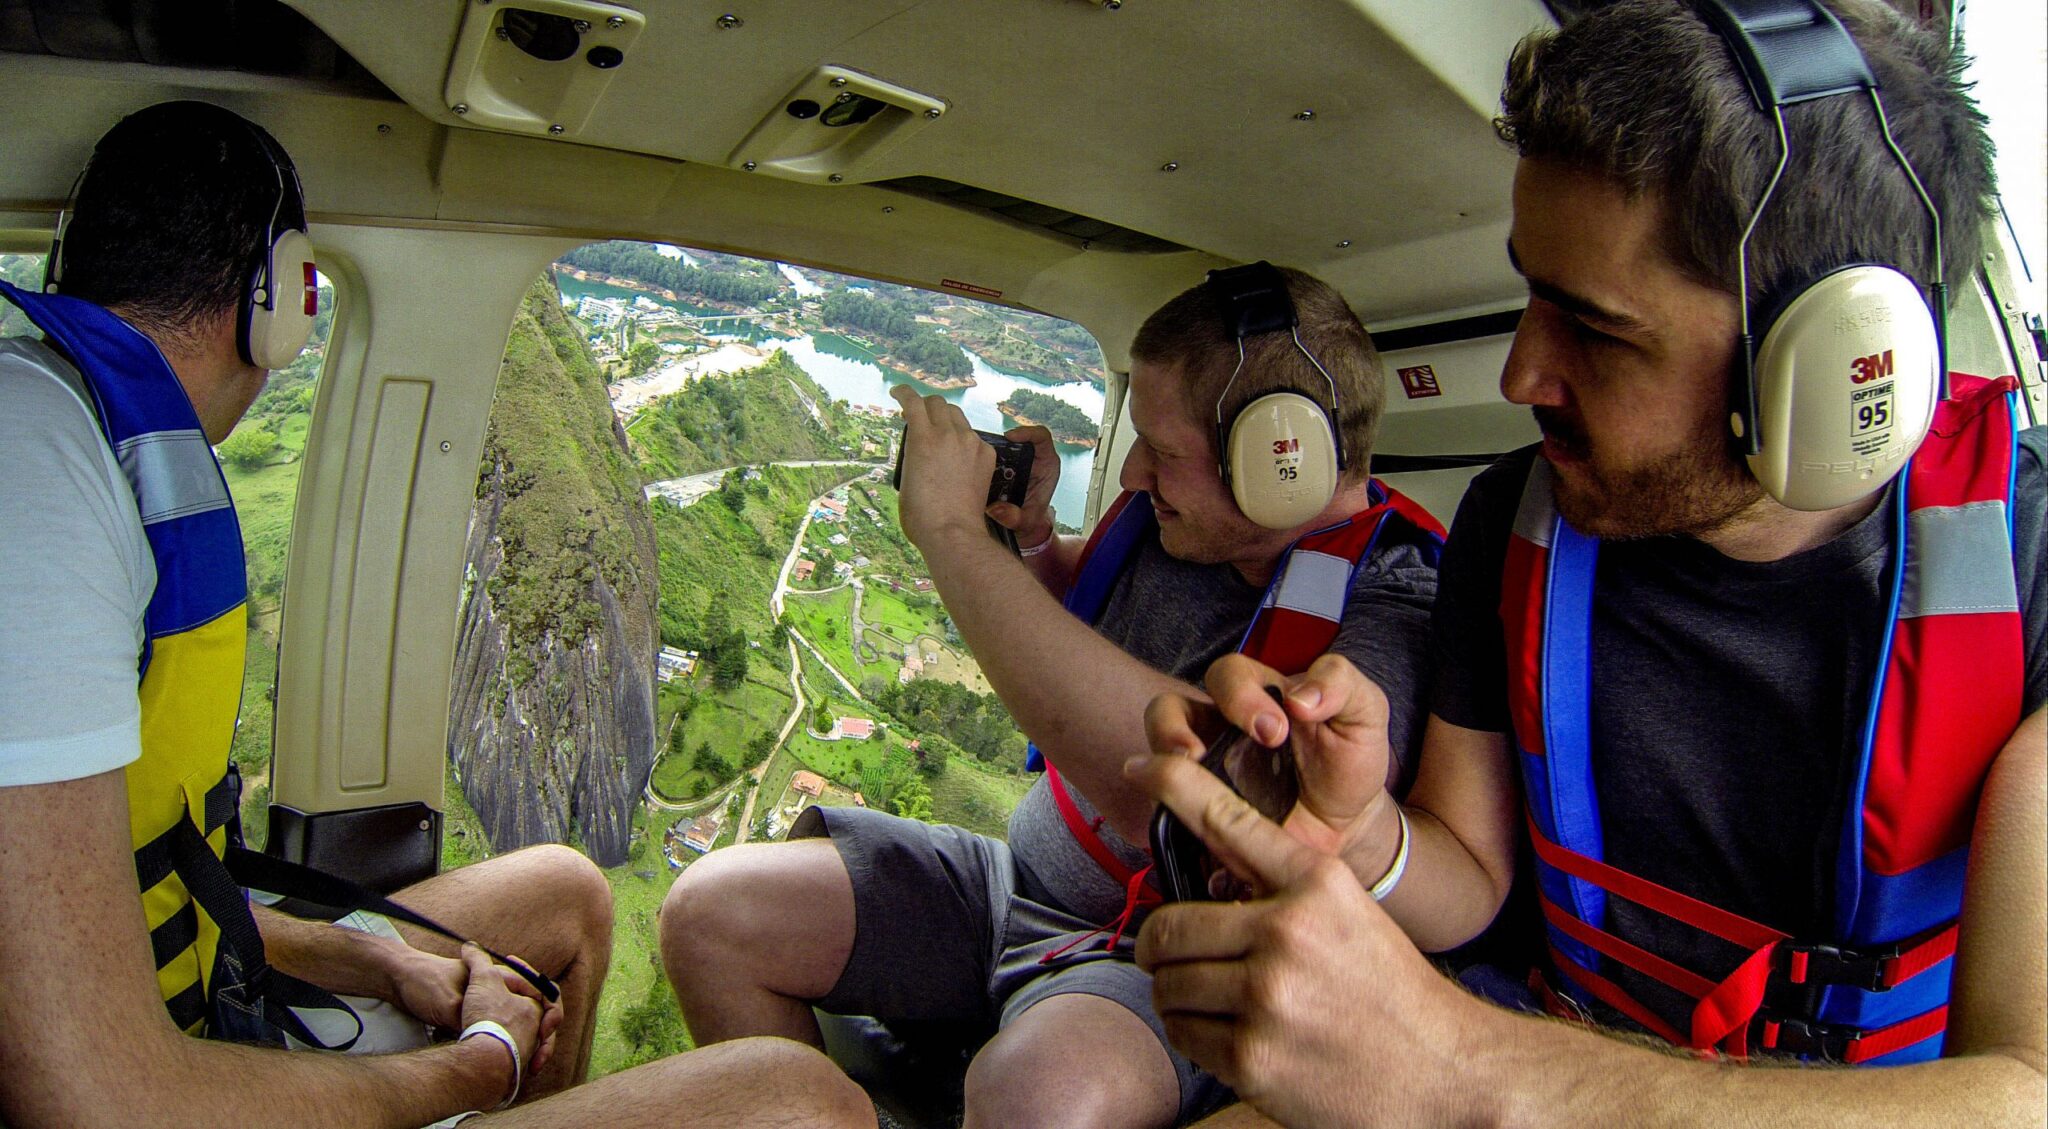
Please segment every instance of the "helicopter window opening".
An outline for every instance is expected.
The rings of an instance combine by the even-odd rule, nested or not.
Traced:
[[[233,500],[242,535],[248,583],[248,628],[243,693],[230,755],[242,777],[242,826],[248,845],[259,850],[266,841],[280,633],[286,571],[300,473],[312,431],[313,417],[336,309],[336,292],[331,279],[319,274],[317,315],[307,347],[291,364],[271,374],[262,391],[228,436],[215,448]]]
[[[1021,418],[1048,424],[1061,439],[1059,515],[1081,520],[1105,398],[1103,354],[1090,334],[1072,323],[958,297],[788,264],[665,245],[610,241],[571,250],[529,289],[513,320],[479,463],[463,575],[448,738],[452,777],[444,815],[444,868],[539,841],[573,841],[605,869],[619,908],[610,986],[599,1014],[594,1075],[688,1046],[673,993],[658,975],[652,915],[681,868],[726,843],[780,839],[806,806],[855,804],[999,835],[1027,788],[1023,739],[948,619],[920,554],[901,533],[889,472],[902,422],[887,389],[900,382],[956,402],[979,429],[1002,432]]]

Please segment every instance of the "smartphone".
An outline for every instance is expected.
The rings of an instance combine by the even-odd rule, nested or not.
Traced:
[[[1270,749],[1235,727],[1229,727],[1207,747],[1200,763],[1250,803],[1261,815],[1277,823],[1283,822],[1299,800],[1299,783],[1290,743]],[[1167,901],[1212,900],[1220,896],[1211,885],[1223,868],[1199,838],[1164,805],[1157,809],[1149,831],[1159,887]],[[1278,688],[1268,686],[1266,692],[1278,702],[1281,696]]]
[[[991,478],[986,504],[990,506],[1000,501],[1022,506],[1028,490],[1035,450],[1031,444],[1012,441],[1002,435],[978,430],[974,433],[996,450],[997,462]],[[1013,532],[989,518],[984,518],[991,536],[1014,553],[1019,549]],[[907,445],[899,440],[896,462],[892,473],[891,486],[900,490],[904,455]]]

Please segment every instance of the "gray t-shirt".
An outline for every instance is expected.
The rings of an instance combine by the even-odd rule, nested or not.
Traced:
[[[1263,596],[1263,589],[1246,583],[1230,565],[1197,565],[1168,555],[1154,536],[1143,541],[1115,585],[1095,630],[1126,652],[1167,675],[1197,684],[1211,662],[1237,647]],[[1426,688],[1429,611],[1436,589],[1435,569],[1425,561],[1411,526],[1390,521],[1369,559],[1356,570],[1340,630],[1331,650],[1346,655],[1383,688],[1390,702],[1390,742],[1398,762],[1391,772],[1401,789],[1412,778]],[[1127,894],[1073,839],[1042,778],[1019,804],[1009,823],[1009,841],[1021,869],[1020,886],[1029,897],[1090,920],[1108,920],[1121,912]],[[1129,843],[1105,825],[1101,839],[1134,871],[1150,864],[1149,848]],[[1096,810],[1068,781],[1070,791],[1085,816],[1092,820]]]
[[[1665,537],[1603,544],[1598,557],[1592,629],[1592,765],[1601,811],[1606,861],[1642,877],[1796,935],[1819,936],[1831,930],[1834,860],[1880,643],[1891,551],[1887,507],[1883,506],[1826,544],[1775,562],[1735,561],[1692,537]],[[1509,732],[1501,594],[1506,543],[1535,449],[1512,453],[1476,478],[1462,502],[1443,560],[1441,597],[1435,605],[1433,713],[1459,726]],[[2048,571],[2044,571],[2044,466],[2048,429],[2022,433],[2014,507],[2015,569],[2024,624],[2024,712],[2038,710],[2048,692]],[[1609,899],[1609,930],[1716,980],[1745,953],[1622,899]],[[1685,1030],[1691,1002],[1646,978],[1615,968],[1631,993]],[[1502,921],[1522,960],[1542,952],[1536,921]]]
[[[86,777],[125,766],[140,754],[140,709],[137,694],[137,662],[144,636],[143,617],[158,577],[133,494],[100,429],[81,375],[50,347],[31,338],[0,339],[0,554],[0,760],[0,787],[50,783]]]

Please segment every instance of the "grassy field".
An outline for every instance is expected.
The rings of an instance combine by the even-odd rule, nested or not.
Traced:
[[[656,765],[652,778],[657,791],[674,802],[692,798],[692,784],[703,780],[706,791],[724,780],[711,780],[694,765],[698,745],[706,743],[735,763],[745,765],[755,761],[747,743],[761,732],[776,733],[789,712],[791,701],[789,692],[750,678],[735,690],[722,693],[711,690],[707,682],[699,687],[702,696],[688,718],[680,724],[682,754],[665,750]],[[764,676],[781,679],[781,673],[763,665]]]
[[[933,799],[933,821],[952,824],[998,838],[1005,838],[1009,815],[1032,785],[1036,777],[995,772],[965,757],[954,757],[943,772],[930,782]]]
[[[891,636],[908,645],[919,635],[928,635],[943,640],[943,611],[934,599],[932,607],[924,608],[914,607],[904,599],[904,594],[891,591],[886,585],[870,582],[865,586],[862,604],[863,619],[870,623],[883,625]]]

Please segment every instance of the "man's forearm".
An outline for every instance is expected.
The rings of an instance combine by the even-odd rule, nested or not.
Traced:
[[[1080,557],[1086,544],[1085,537],[1062,535],[1054,532],[1042,551],[1022,559],[1027,568],[1040,584],[1055,600],[1063,601],[1077,571]]]
[[[1472,1123],[1521,1127],[1575,1127],[1587,1125],[1688,1126],[1703,1124],[1829,1129],[1851,1122],[1867,1125],[2040,1126],[2043,1114],[2043,1075],[2014,1057],[1985,1053],[1891,1068],[1807,1067],[1702,1062],[1669,1051],[1630,1044],[1572,1024],[1502,1012],[1489,1046],[1476,1047],[1463,1088],[1482,1106]]]
[[[394,961],[400,944],[389,939],[323,922],[302,920],[252,902],[252,910],[263,936],[266,960],[282,972],[332,992],[389,1000],[394,999]]]
[[[958,530],[923,548],[936,585],[957,628],[997,694],[1024,730],[1121,835],[1141,842],[1153,802],[1121,777],[1123,761],[1147,751],[1143,722],[1144,706],[1160,692],[1189,692],[1189,686],[1152,669],[1116,647],[1064,609],[1021,563],[975,528]]]

